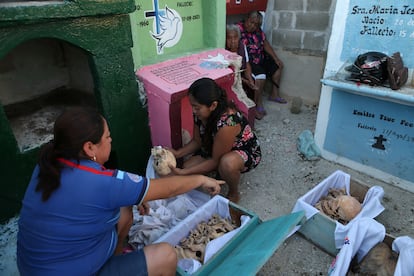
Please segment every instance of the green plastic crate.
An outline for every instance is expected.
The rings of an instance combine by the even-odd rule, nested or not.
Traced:
[[[240,218],[240,215],[248,215],[250,219],[247,224],[204,264],[192,275],[255,275],[282,243],[295,226],[305,221],[305,216],[303,211],[283,216],[263,222],[256,214],[243,208],[236,204],[229,202],[228,207],[233,219]],[[216,211],[211,206],[211,201],[225,199],[220,196],[216,196],[202,206],[195,212],[169,231],[180,232],[180,239],[185,238],[192,229],[186,227],[184,232],[183,227],[200,223],[203,219],[201,213],[210,212],[212,216]],[[175,246],[178,242],[178,238],[174,241],[162,238],[157,241],[166,241]],[[191,275],[179,267],[177,269],[177,275]],[[192,224],[187,222],[192,219]]]

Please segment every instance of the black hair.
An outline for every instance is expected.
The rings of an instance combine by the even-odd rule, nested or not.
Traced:
[[[211,113],[207,121],[205,128],[205,134],[202,142],[207,151],[210,152],[212,151],[213,141],[217,123],[223,113],[225,113],[229,107],[235,109],[236,108],[233,102],[228,102],[226,91],[217,84],[213,79],[209,78],[201,78],[192,83],[189,89],[189,93],[199,104],[208,106],[209,107],[216,101],[218,106]]]
[[[261,12],[257,10],[254,10],[248,13],[248,17],[246,18],[251,18],[255,19],[258,18],[259,22],[258,21],[259,26],[261,26],[263,21],[263,16]]]
[[[57,158],[74,159],[79,163],[80,159],[87,159],[88,157],[84,154],[83,149],[84,143],[89,141],[95,144],[99,143],[102,137],[104,130],[104,118],[94,109],[82,107],[74,107],[64,111],[56,120],[54,126],[54,138],[48,143],[41,148],[38,162],[39,166],[39,181],[36,187],[37,192],[42,192],[42,200],[47,201],[51,195],[60,185],[60,177],[62,166]]]

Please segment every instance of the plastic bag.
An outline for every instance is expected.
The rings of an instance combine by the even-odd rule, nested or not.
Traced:
[[[321,155],[320,149],[319,149],[314,140],[312,132],[309,130],[305,130],[299,135],[297,143],[297,149],[304,155],[305,159],[310,160],[314,160],[318,159]]]

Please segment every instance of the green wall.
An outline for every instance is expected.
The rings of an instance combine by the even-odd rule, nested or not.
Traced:
[[[113,139],[112,159],[118,168],[133,172],[144,173],[151,146],[147,114],[138,97],[138,90],[134,70],[142,66],[197,52],[214,48],[223,48],[225,43],[226,0],[159,1],[159,9],[165,11],[166,6],[180,15],[182,26],[182,33],[178,42],[172,47],[164,47],[162,53],[157,52],[156,42],[149,31],[154,31],[154,19],[145,15],[154,10],[154,1],[146,0],[78,0],[76,1],[46,2],[33,6],[29,4],[0,6],[0,59],[20,44],[33,39],[46,38],[61,40],[74,45],[85,51],[89,57],[89,65],[94,79],[95,95],[99,108],[108,121]],[[0,103],[0,173],[2,177],[0,184],[0,221],[4,221],[19,212],[21,200],[35,165],[39,148],[21,153],[2,105]],[[178,3],[192,3],[182,5]]]
[[[73,44],[87,52],[89,56],[89,64],[94,78],[95,94],[99,108],[108,121],[112,137],[113,158],[118,168],[139,173],[144,173],[147,160],[149,155],[150,145],[148,122],[146,110],[141,104],[138,97],[138,88],[135,77],[133,60],[131,52],[132,42],[129,13],[135,10],[134,3],[128,0],[122,1],[90,1],[63,2],[59,4],[26,7],[5,8],[0,5],[0,13],[2,17],[0,21],[0,59],[18,45],[28,40],[46,37],[60,40]],[[20,203],[36,162],[39,148],[24,152],[20,152],[2,105],[0,105],[0,172],[2,176],[0,184],[0,220],[3,221],[16,214],[20,209]],[[98,12],[99,16],[91,16]],[[70,16],[75,18],[66,18]]]
[[[152,64],[166,60],[214,48],[224,48],[225,44],[226,4],[225,0],[204,0],[182,1],[172,1],[170,0],[158,1],[159,6],[158,11],[165,12],[166,7],[174,11],[180,16],[182,24],[182,34],[180,40],[173,47],[165,47],[162,54],[157,52],[156,41],[151,35],[155,30],[155,18],[147,14],[154,11],[154,1],[148,0],[135,0],[136,11],[131,14],[131,21],[132,35],[134,43],[133,51],[133,55],[135,67],[137,69],[144,65]]]

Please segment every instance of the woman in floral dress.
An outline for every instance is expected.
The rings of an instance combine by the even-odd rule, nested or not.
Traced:
[[[227,96],[225,90],[218,86],[214,80],[207,78],[202,78],[195,81],[189,88],[189,97],[194,116],[194,126],[193,137],[191,141],[183,147],[177,150],[171,149],[176,158],[188,157],[184,163],[182,168],[172,168],[174,174],[183,175],[195,174],[199,173],[206,174],[217,171],[220,178],[226,182],[229,188],[227,197],[232,201],[237,203],[240,197],[238,188],[241,174],[255,168],[259,163],[261,159],[261,149],[257,138],[245,117],[240,113],[232,102],[228,102]]]

